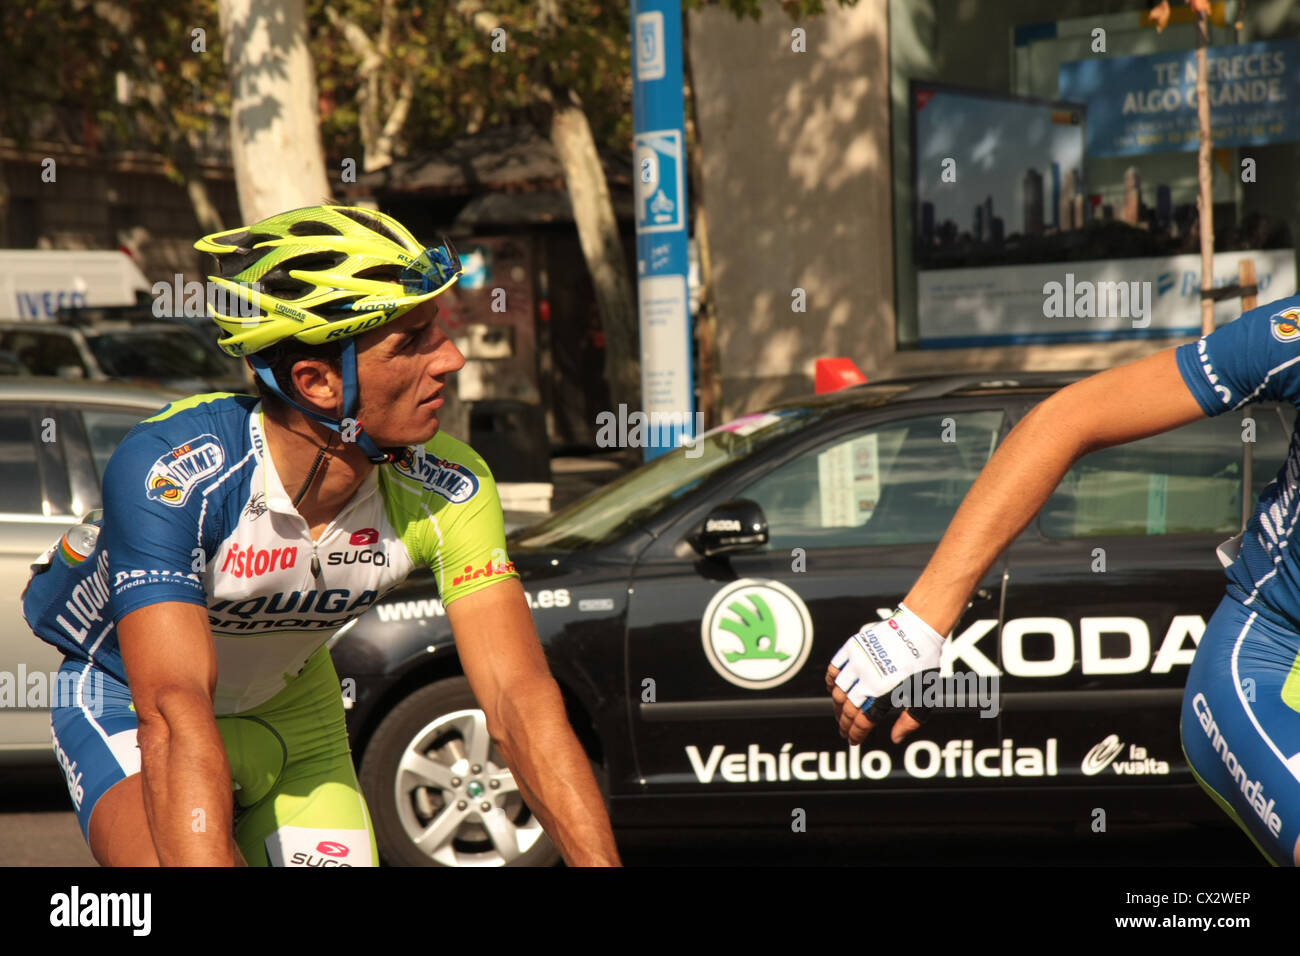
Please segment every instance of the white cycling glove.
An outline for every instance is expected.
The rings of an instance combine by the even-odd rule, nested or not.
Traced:
[[[848,697],[850,703],[862,710],[871,706],[877,698],[887,697],[895,687],[917,674],[939,666],[944,638],[901,603],[891,618],[865,625],[842,646],[830,663],[839,670],[835,683]]]

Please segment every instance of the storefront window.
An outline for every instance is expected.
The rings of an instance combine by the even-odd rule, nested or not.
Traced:
[[[890,0],[898,348],[950,348],[1180,337],[1199,333],[1201,269],[1198,213],[1195,28],[1185,4],[1172,4],[1174,20],[1159,34],[1147,15],[1148,3],[1085,2],[977,4],[968,0]],[[1262,22],[1257,10],[1235,29],[1236,3],[1215,3],[1211,30],[1210,89],[1215,145],[1213,175],[1216,286],[1236,282],[1240,259],[1254,262],[1261,304],[1296,293],[1293,239],[1300,198],[1294,175],[1300,138],[1300,23]],[[1241,313],[1240,298],[1228,298],[1216,306],[1216,321],[1229,321]]]

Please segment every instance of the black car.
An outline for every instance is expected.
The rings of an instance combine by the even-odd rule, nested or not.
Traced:
[[[552,671],[606,794],[614,827],[700,833],[715,827],[790,830],[796,809],[822,824],[1045,822],[1088,823],[1102,807],[1113,821],[1221,820],[1185,765],[1178,736],[1181,689],[1199,637],[1225,589],[1215,546],[1238,531],[1258,495],[1283,464],[1296,410],[1266,403],[1082,458],[981,583],[945,652],[944,687],[950,707],[899,746],[878,730],[860,747],[847,747],[836,731],[823,677],[834,651],[865,622],[887,615],[907,593],[996,444],[1039,400],[1087,373],[1010,373],[882,382],[779,406],[714,429],[694,449],[674,450],[509,539]],[[332,649],[349,708],[350,731],[383,854],[393,864],[547,863],[556,857],[493,747],[465,678],[431,575],[413,577],[338,635]]]

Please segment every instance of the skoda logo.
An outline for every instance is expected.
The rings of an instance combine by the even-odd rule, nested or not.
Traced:
[[[759,690],[778,686],[797,674],[809,656],[814,632],[807,606],[793,590],[778,581],[762,579],[741,579],[726,586],[715,594],[704,612],[701,629],[704,652],[715,671],[732,684],[749,689]]]

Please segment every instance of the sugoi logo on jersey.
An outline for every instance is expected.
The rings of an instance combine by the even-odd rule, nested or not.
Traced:
[[[350,545],[359,547],[372,545],[378,543],[379,539],[379,534],[377,530],[373,528],[366,528],[352,533],[349,540]]]
[[[291,547],[267,549],[258,549],[251,546],[242,550],[238,544],[232,544],[220,569],[221,573],[230,574],[236,577],[252,577],[279,570],[286,570],[295,567],[298,549],[296,546]]]
[[[462,573],[453,578],[452,587],[458,586],[475,579],[516,572],[514,562],[496,563],[490,558],[484,562],[482,568],[474,569],[472,565],[466,565]]]
[[[224,450],[218,439],[213,434],[202,434],[171,450],[156,461],[146,476],[146,493],[149,498],[173,507],[183,506],[196,486],[205,479],[220,472],[225,462]]]
[[[479,489],[479,480],[470,469],[459,463],[439,458],[409,448],[393,463],[398,472],[419,482],[427,489],[435,492],[454,504],[461,504],[471,499]]]
[[[335,841],[322,841],[317,844],[316,851],[324,855],[338,857],[344,857],[348,855],[350,851],[346,845]]]
[[[1292,308],[1281,311],[1271,316],[1270,321],[1271,334],[1275,340],[1284,343],[1294,342],[1300,339],[1300,310]]]

